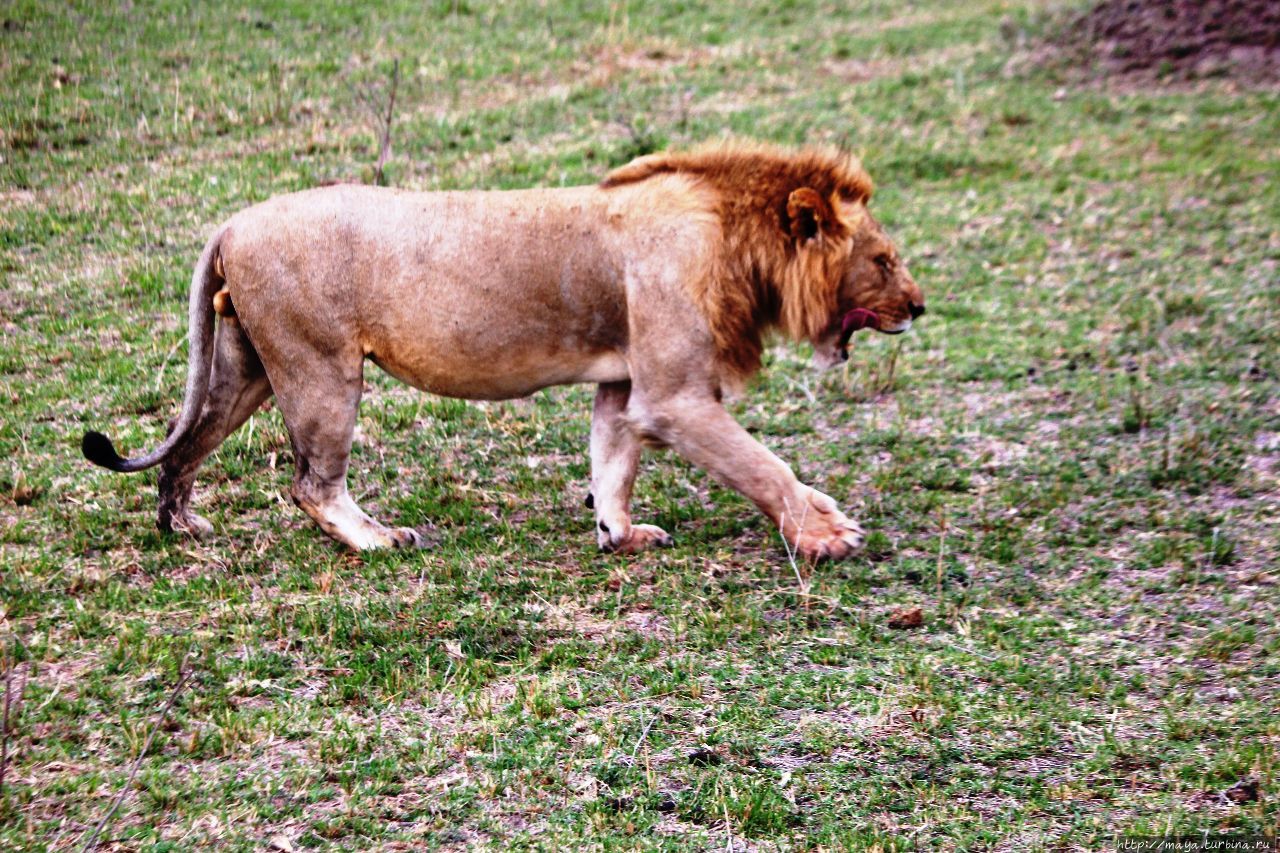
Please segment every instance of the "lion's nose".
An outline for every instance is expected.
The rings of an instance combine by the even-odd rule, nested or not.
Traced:
[[[926,309],[923,304],[919,304],[913,303],[909,303],[909,310],[911,317],[913,320],[918,318],[926,313]]]

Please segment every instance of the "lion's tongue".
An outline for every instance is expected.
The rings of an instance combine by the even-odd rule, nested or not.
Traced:
[[[879,323],[877,314],[869,309],[859,308],[854,308],[843,317],[842,325],[841,344],[845,345],[854,332],[864,328],[877,328]]]

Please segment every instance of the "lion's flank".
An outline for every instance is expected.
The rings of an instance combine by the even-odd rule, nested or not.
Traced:
[[[641,157],[607,175],[600,185],[605,189],[624,186],[662,175],[686,175],[714,192],[724,243],[710,280],[690,284],[712,333],[727,380],[736,385],[757,371],[761,362],[763,332],[776,327],[793,339],[813,338],[828,324],[835,308],[840,282],[840,260],[848,256],[851,231],[859,225],[832,215],[840,202],[865,204],[874,192],[872,181],[855,156],[834,148],[809,147],[797,150],[767,144],[734,140],[706,145],[687,152],[665,152]],[[826,201],[820,241],[795,240],[793,192],[807,188]]]

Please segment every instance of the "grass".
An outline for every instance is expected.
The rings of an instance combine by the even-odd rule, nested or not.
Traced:
[[[744,4],[389,2],[368,10],[311,3],[70,5],[24,0],[6,6],[0,40],[0,653],[15,693],[0,811],[0,849],[79,849],[139,764],[101,845],[122,849],[600,848],[605,849],[1102,849],[1118,834],[1276,834],[1278,808],[1280,419],[1278,95],[1217,80],[1166,91],[1089,83],[1021,61],[1052,15],[1022,2],[748,2]],[[291,451],[277,412],[266,408],[203,469],[198,501],[220,530],[208,543],[169,538],[153,530],[154,472],[127,478],[90,468],[78,455],[80,433],[100,427],[131,451],[156,444],[182,393],[185,290],[198,249],[217,222],[255,200],[333,179],[372,179],[377,126],[359,94],[384,82],[398,58],[401,78],[388,181],[417,190],[587,183],[634,155],[730,132],[786,142],[835,141],[857,150],[880,185],[875,204],[929,296],[929,314],[905,340],[860,336],[848,370],[818,377],[784,347],[733,412],[815,485],[841,499],[873,531],[866,555],[843,564],[791,568],[778,536],[748,503],[667,454],[646,457],[635,513],[676,533],[677,548],[632,559],[599,555],[585,508],[590,389],[568,388],[496,405],[427,398],[370,369],[351,488],[379,516],[419,527],[433,544],[420,554],[344,554],[287,502]],[[191,675],[143,756],[139,755],[177,682]],[[924,624],[895,630],[890,617],[916,606]]]

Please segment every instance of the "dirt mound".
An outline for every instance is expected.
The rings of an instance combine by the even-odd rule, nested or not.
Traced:
[[[1280,80],[1280,0],[1104,0],[1067,23],[1056,40],[1057,46],[1092,69],[1093,73],[1144,76],[1178,80],[1225,76],[1243,80],[1263,82]]]

